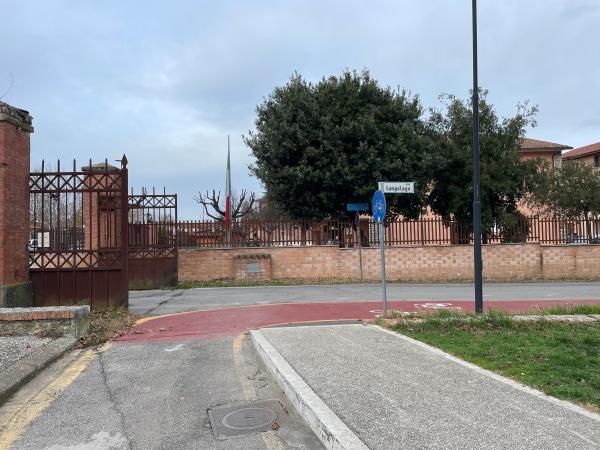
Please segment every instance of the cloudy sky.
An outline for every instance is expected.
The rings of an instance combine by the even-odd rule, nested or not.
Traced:
[[[470,0],[313,1],[309,0],[169,1],[107,1],[27,0],[2,8],[0,51],[0,94],[5,101],[32,113],[36,132],[32,136],[32,165],[38,165],[42,158],[64,161],[128,157],[131,186],[163,186],[180,196],[180,218],[202,217],[192,198],[197,190],[224,189],[227,133],[231,134],[234,189],[247,188],[261,193],[260,183],[249,176],[247,167],[252,159],[240,136],[253,128],[256,105],[278,85],[283,85],[295,70],[311,81],[348,69],[368,68],[381,85],[401,86],[420,95],[424,106],[438,106],[438,94],[446,92],[466,97],[471,84]],[[538,125],[528,136],[578,146],[600,141],[600,3],[596,0],[479,0],[480,85],[490,90],[489,98],[503,116],[513,114],[516,103],[528,99],[539,106]]]

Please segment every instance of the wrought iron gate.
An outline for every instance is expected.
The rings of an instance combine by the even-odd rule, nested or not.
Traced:
[[[62,171],[58,160],[56,170],[45,170],[44,161],[40,171],[30,172],[30,208],[31,216],[29,253],[30,257],[30,276],[32,280],[35,306],[67,305],[87,303],[93,308],[128,305],[128,243],[127,187],[128,183],[127,160],[123,155],[120,168],[109,165],[107,161],[97,164],[90,163],[78,170],[74,160],[72,171]]]
[[[167,194],[164,189],[162,194],[157,194],[154,188],[150,195],[144,188],[139,196],[131,192],[128,203],[129,251],[128,249],[129,283],[129,289],[158,289],[171,286],[176,286],[178,282],[177,247],[177,194]]]

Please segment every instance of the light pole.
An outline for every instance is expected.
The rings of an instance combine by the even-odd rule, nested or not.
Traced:
[[[474,251],[474,278],[475,300],[475,309],[476,313],[483,313],[482,266],[481,241],[481,212],[480,189],[480,161],[479,138],[478,71],[477,50],[477,7],[476,0],[472,0],[472,23],[473,45],[473,70],[472,115],[472,130],[473,134],[472,138],[473,150],[473,229]]]

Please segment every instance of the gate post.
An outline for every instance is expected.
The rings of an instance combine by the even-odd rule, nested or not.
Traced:
[[[0,307],[32,306],[33,302],[31,283],[29,277],[28,245],[30,234],[30,209],[29,204],[30,194],[29,183],[30,161],[30,133],[33,132],[32,118],[27,111],[19,109],[0,101]]]
[[[122,273],[121,278],[122,288],[122,292],[125,297],[123,306],[128,308],[129,278],[128,272],[129,244],[129,207],[128,184],[128,173],[127,164],[128,162],[125,154],[124,154],[121,161],[121,261]]]

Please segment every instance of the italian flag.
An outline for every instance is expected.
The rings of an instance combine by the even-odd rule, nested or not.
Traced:
[[[231,178],[230,155],[230,139],[228,134],[228,145],[227,166],[226,181],[225,214],[225,218],[227,230],[231,230]]]

